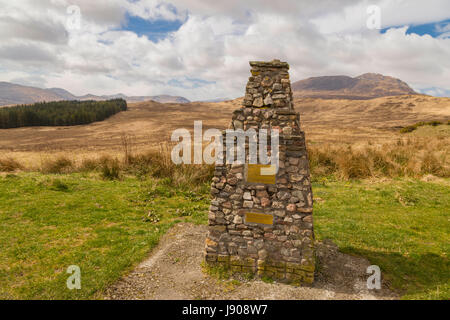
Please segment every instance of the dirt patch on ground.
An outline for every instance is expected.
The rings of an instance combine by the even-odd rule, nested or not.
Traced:
[[[343,299],[347,300],[362,299],[397,299],[397,295],[386,288],[379,290],[367,290],[366,285],[367,274],[366,270],[370,263],[365,259],[340,253],[335,245],[330,242],[317,244],[317,255],[321,266],[313,285],[300,287],[279,283],[268,283],[258,280],[243,281],[219,280],[204,273],[201,266],[204,243],[207,227],[183,223],[175,226],[164,236],[149,258],[144,261],[133,271],[106,290],[105,299],[188,299],[222,299],[226,300],[241,299],[255,299],[259,300],[284,299],[302,300],[307,299]]]

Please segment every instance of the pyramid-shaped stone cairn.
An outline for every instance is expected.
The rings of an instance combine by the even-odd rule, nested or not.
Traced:
[[[245,164],[217,164],[211,187],[212,199],[209,214],[209,228],[206,243],[205,261],[209,265],[221,265],[237,273],[250,273],[283,281],[297,283],[312,283],[314,279],[315,260],[314,255],[314,239],[312,213],[313,203],[308,160],[304,132],[300,130],[299,113],[294,111],[292,94],[287,63],[274,60],[270,62],[250,62],[252,76],[249,79],[242,108],[234,111],[230,129],[258,129],[279,130],[279,167],[277,173],[270,175],[260,169],[268,166],[249,163],[248,153]],[[271,140],[269,133],[267,140],[269,153]],[[222,158],[227,158],[223,153]]]

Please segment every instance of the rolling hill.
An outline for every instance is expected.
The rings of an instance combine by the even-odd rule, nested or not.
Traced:
[[[34,87],[18,85],[16,84],[5,82],[0,82],[0,105],[28,104],[31,103],[43,101],[48,101],[65,100],[57,93],[52,89],[47,90]]]
[[[233,111],[242,106],[243,98],[218,103],[202,102],[192,102],[188,104],[170,103],[165,104],[149,101],[128,104],[128,112],[121,112],[103,121],[85,125],[66,127],[36,127],[9,129],[0,129],[0,153],[21,152],[38,152],[51,150],[72,151],[78,155],[92,152],[97,154],[101,151],[122,150],[122,137],[124,133],[132,138],[134,146],[141,151],[156,146],[165,141],[170,141],[172,132],[180,128],[193,129],[194,121],[203,120],[203,130],[214,128],[221,130],[228,127]],[[295,98],[294,102],[296,111],[300,112],[302,129],[306,132],[308,140],[317,143],[349,143],[373,141],[389,141],[403,136],[398,132],[400,128],[422,121],[431,121],[435,120],[446,122],[450,119],[450,98],[443,98],[420,95],[403,95],[405,96],[384,97],[366,100]]]
[[[373,73],[367,73],[357,77],[341,76],[331,76],[313,77],[292,83],[292,89],[296,97],[324,98],[327,99],[341,99],[361,100],[370,99],[388,96],[409,95],[417,94],[408,84],[398,79],[391,77]]]
[[[55,88],[45,89],[6,82],[0,82],[0,106],[22,104],[28,104],[45,101],[47,102],[65,100],[106,100],[118,98],[122,98],[129,102],[137,102],[150,101],[150,100],[162,103],[189,103],[190,101],[184,97],[167,95],[147,96],[127,96],[123,94],[105,95],[100,96],[89,94],[81,96],[77,96],[62,88]]]

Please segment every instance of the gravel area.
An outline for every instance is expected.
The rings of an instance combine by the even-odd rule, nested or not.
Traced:
[[[399,296],[384,286],[379,290],[367,290],[366,281],[369,275],[365,272],[370,263],[366,259],[340,253],[335,245],[330,242],[320,243],[316,245],[320,267],[313,285],[300,287],[279,283],[268,283],[258,280],[252,280],[248,281],[241,279],[237,281],[225,280],[219,280],[204,273],[201,266],[205,238],[207,230],[206,226],[197,226],[192,224],[182,223],[172,228],[161,240],[159,245],[152,251],[151,255],[130,273],[118,281],[106,290],[104,299],[133,300],[138,299],[163,300],[168,299],[175,300],[184,299],[189,300],[198,299],[202,300],[219,299],[223,300],[244,299],[266,300],[275,299],[292,299],[296,300],[313,299],[337,299],[341,300],[368,299],[395,299]]]

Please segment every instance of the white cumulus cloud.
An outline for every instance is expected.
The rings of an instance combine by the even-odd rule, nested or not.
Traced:
[[[439,25],[443,36],[435,38],[427,35],[406,34],[407,26],[424,23],[436,23],[450,18],[450,2],[446,0],[408,1],[367,0],[319,1],[297,0],[273,1],[252,0],[246,1],[174,0],[170,1],[150,0],[133,1],[121,0],[46,0],[40,1],[22,0],[18,1],[0,0],[0,60],[1,80],[36,84],[41,80],[40,87],[62,87],[76,94],[110,94],[119,92],[129,95],[146,95],[167,94],[182,95],[192,100],[242,96],[249,73],[248,60],[269,60],[277,58],[290,62],[291,78],[297,80],[312,76],[343,74],[353,76],[368,72],[376,72],[397,77],[409,83],[414,89],[445,94],[450,88],[450,38],[445,36],[449,25]],[[121,28],[131,15],[156,23],[160,20],[182,22],[180,29],[168,33],[164,39],[156,41]],[[384,33],[366,28],[367,7],[374,4],[380,7],[382,28],[391,28]],[[81,15],[80,29],[67,30],[68,13],[67,9],[70,5],[79,6]]]

